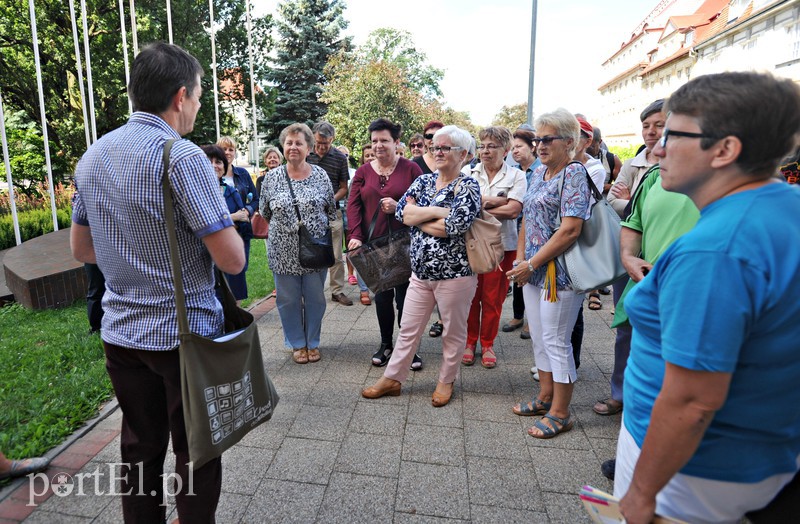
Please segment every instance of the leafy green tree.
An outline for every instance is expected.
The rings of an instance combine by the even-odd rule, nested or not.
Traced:
[[[330,60],[327,70],[330,79],[325,87],[321,100],[329,105],[326,118],[337,129],[337,141],[355,151],[370,139],[366,129],[373,120],[384,117],[402,125],[404,130],[415,131],[422,128],[429,114],[420,95],[406,84],[402,70],[396,65],[383,61],[364,62],[351,60],[343,52]]]
[[[380,28],[371,32],[366,42],[359,50],[359,58],[365,62],[382,61],[390,63],[398,67],[403,73],[405,83],[428,99],[443,96],[439,85],[444,75],[443,71],[428,64],[426,54],[416,49],[411,34],[407,31],[390,28]]]
[[[37,29],[54,178],[55,183],[68,177],[86,146],[74,51],[72,29],[68,3],[61,0],[36,0]],[[87,0],[88,34],[91,56],[96,122],[98,137],[119,126],[127,120],[129,112],[126,89],[118,4],[116,0]],[[11,125],[34,126],[40,135],[40,112],[30,25],[27,2],[19,0],[0,0],[0,84],[7,113],[22,111],[26,116]],[[206,70],[201,107],[194,133],[188,138],[200,143],[213,141],[216,137],[212,83],[208,4],[207,0],[187,0],[178,6],[173,2],[172,20],[174,41],[197,57]],[[247,101],[250,97],[246,30],[244,18],[245,3],[215,0],[218,62],[222,77],[232,74],[240,68],[246,71],[244,86]],[[156,40],[168,41],[166,3],[161,0],[138,0],[136,4],[137,32],[140,46]],[[253,35],[257,78],[264,78],[267,66],[266,57],[271,48],[271,15],[254,19]],[[30,162],[23,162],[20,171],[14,170],[15,186],[24,191],[29,181],[43,181],[44,166],[33,167]],[[234,134],[236,126],[230,110],[221,107],[222,131]],[[130,59],[133,55],[129,23],[129,4],[124,2]],[[269,111],[269,96],[261,97],[262,111]],[[79,20],[80,42],[84,41]],[[21,153],[11,150],[12,157]]]
[[[492,126],[503,126],[509,129],[513,132],[515,130],[521,125],[527,122],[527,102],[520,103],[510,106],[503,106],[494,118],[492,122]]]
[[[326,81],[325,67],[330,57],[339,51],[348,51],[351,46],[350,38],[341,37],[341,32],[348,24],[343,17],[345,3],[339,0],[287,0],[278,7],[279,19],[276,23],[279,36],[276,47],[277,55],[274,61],[275,66],[267,76],[278,92],[274,102],[274,113],[266,120],[266,132],[269,139],[275,139],[283,128],[295,122],[312,123],[324,116],[327,110],[326,103],[320,98]]]

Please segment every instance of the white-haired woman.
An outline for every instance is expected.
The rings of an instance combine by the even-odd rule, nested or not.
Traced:
[[[470,268],[467,256],[464,235],[480,211],[481,200],[479,183],[473,178],[459,173],[470,143],[469,133],[455,126],[445,126],[435,133],[430,151],[433,155],[437,170],[433,173],[421,176],[415,180],[397,204],[396,218],[412,228],[411,256],[412,274],[404,304],[402,325],[391,358],[384,374],[374,385],[363,390],[362,394],[366,399],[400,395],[401,385],[406,379],[423,331],[435,305],[439,306],[443,323],[442,348],[443,354],[437,385],[432,397],[432,406],[441,407],[448,403],[452,395],[466,341],[467,317],[471,301],[476,289],[477,279]]]
[[[573,428],[569,407],[577,375],[570,336],[584,296],[573,291],[568,276],[556,259],[577,240],[589,211],[590,195],[586,170],[581,163],[571,163],[580,134],[579,123],[573,115],[563,108],[540,116],[535,122],[537,151],[542,164],[531,176],[531,182],[523,202],[523,219],[514,269],[508,272],[509,279],[523,286],[523,293],[530,330],[534,355],[540,379],[540,392],[528,403],[514,405],[513,413],[523,416],[544,415],[528,431],[534,438],[550,438]],[[556,223],[560,215],[560,228]]]

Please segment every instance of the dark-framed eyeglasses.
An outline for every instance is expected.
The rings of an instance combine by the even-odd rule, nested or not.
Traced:
[[[719,138],[717,136],[702,133],[675,131],[665,127],[663,130],[662,135],[658,142],[658,143],[661,148],[665,148],[669,137],[670,136],[701,139],[702,138]]]
[[[493,151],[502,147],[495,144],[482,144],[477,146],[477,150],[481,151],[484,150]]]
[[[440,152],[444,154],[448,154],[452,151],[458,151],[463,149],[462,147],[458,146],[435,146],[430,148],[430,149],[434,154],[438,152]]]
[[[424,147],[424,143],[411,143],[409,144],[411,148],[422,148]]]
[[[536,145],[540,144],[548,146],[555,140],[562,140],[566,138],[562,136],[546,136],[542,137],[537,137],[532,140]]]
[[[424,139],[431,140],[433,139],[434,135],[434,133],[428,133],[423,135]]]

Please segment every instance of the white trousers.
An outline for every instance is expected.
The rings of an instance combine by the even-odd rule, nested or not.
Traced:
[[[571,341],[571,336],[584,296],[570,290],[558,291],[558,302],[549,302],[542,297],[542,288],[527,283],[522,289],[529,326],[535,363],[540,371],[552,372],[554,381],[560,383],[575,383],[577,376]]]
[[[676,518],[694,524],[705,524],[738,523],[746,512],[762,508],[768,504],[793,477],[796,473],[790,473],[775,475],[756,483],[739,483],[713,480],[677,473],[658,494],[656,499],[657,505],[656,511],[660,516]],[[624,416],[618,441],[614,485],[614,497],[621,498],[626,494],[630,486],[635,466],[641,451],[630,433],[625,429]],[[800,468],[800,456],[798,456],[798,468]]]

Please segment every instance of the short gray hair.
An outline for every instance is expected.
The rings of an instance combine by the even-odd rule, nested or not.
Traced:
[[[541,130],[544,126],[553,128],[558,135],[568,139],[572,139],[572,144],[569,149],[570,156],[574,154],[580,135],[580,125],[576,117],[564,108],[559,108],[554,111],[542,114],[535,121],[534,126],[537,130]]]
[[[319,121],[313,125],[312,131],[315,135],[318,134],[325,138],[331,138],[335,137],[335,128],[329,122],[325,121]]]
[[[284,157],[280,150],[280,149],[275,146],[270,145],[265,148],[262,158],[265,164],[266,162],[266,157],[267,157],[269,153],[276,153],[282,164],[284,160]]]
[[[433,140],[437,140],[437,137],[444,136],[448,137],[454,145],[460,147],[465,151],[469,151],[470,145],[473,140],[468,132],[454,125],[448,125],[435,132]]]
[[[282,130],[279,136],[279,141],[282,147],[288,135],[301,134],[303,135],[310,149],[313,149],[315,143],[314,136],[310,128],[305,123],[295,123],[288,126]]]

